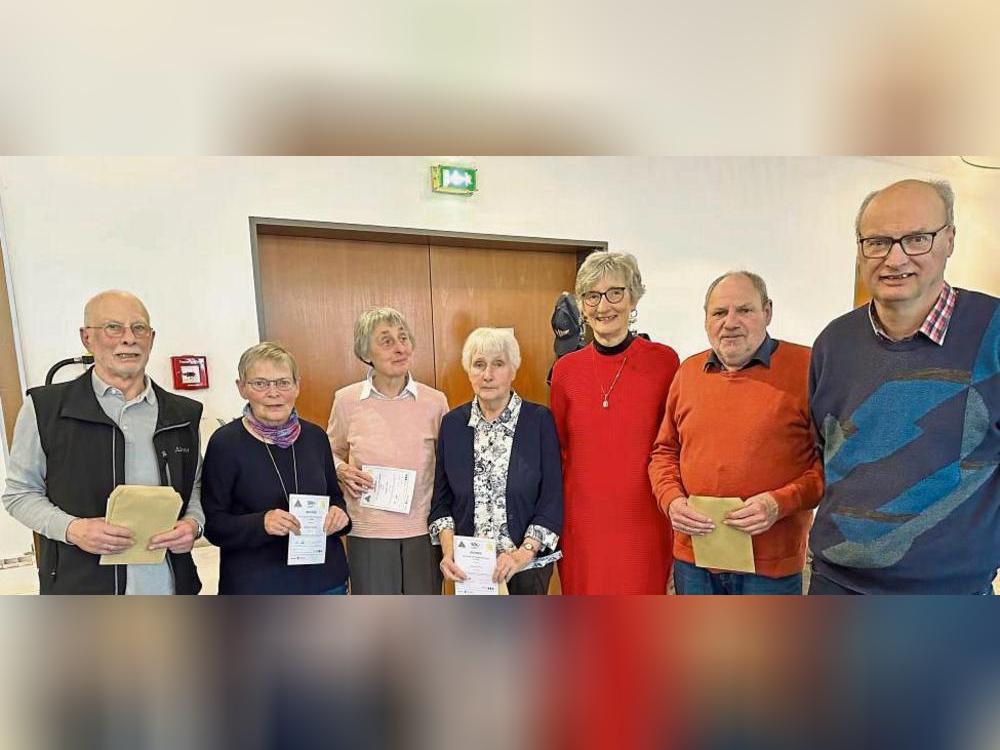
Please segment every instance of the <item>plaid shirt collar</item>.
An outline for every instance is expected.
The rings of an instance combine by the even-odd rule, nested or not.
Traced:
[[[939,346],[943,345],[954,309],[957,295],[953,287],[944,281],[943,287],[936,301],[918,330],[914,335],[922,334],[931,341]],[[885,332],[878,319],[873,299],[869,304],[869,317],[874,331],[876,335],[886,340],[893,341]]]

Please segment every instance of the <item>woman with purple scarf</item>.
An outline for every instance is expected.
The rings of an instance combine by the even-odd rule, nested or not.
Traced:
[[[349,570],[340,537],[350,530],[351,525],[335,472],[329,441],[323,428],[300,419],[294,408],[299,391],[299,371],[293,356],[279,345],[267,341],[250,348],[240,357],[236,385],[247,402],[242,417],[222,427],[213,434],[206,451],[202,479],[202,502],[206,517],[205,536],[220,548],[219,594],[346,594]],[[330,505],[322,520],[326,543],[322,561],[289,553],[291,538],[300,536],[301,524],[290,508],[324,502],[325,497]]]

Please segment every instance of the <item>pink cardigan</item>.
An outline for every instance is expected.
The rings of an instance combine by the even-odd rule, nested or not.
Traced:
[[[328,429],[328,433],[336,465],[348,460],[352,466],[375,465],[416,470],[416,481],[414,495],[409,515],[361,507],[358,500],[345,485],[341,484],[353,526],[350,536],[389,539],[410,538],[428,534],[428,518],[433,491],[437,437],[442,418],[449,411],[445,394],[422,384],[417,384],[417,398],[404,391],[403,397],[391,400],[371,396],[361,401],[360,396],[365,385],[363,381],[342,388],[335,393]]]

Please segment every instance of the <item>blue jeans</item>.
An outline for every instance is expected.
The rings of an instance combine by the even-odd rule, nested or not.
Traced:
[[[323,595],[347,595],[347,583],[345,583],[335,587],[322,592]]]
[[[801,573],[779,578],[773,578],[747,573],[726,572],[712,573],[708,570],[680,560],[674,560],[674,584],[677,595],[802,595],[802,577]]]

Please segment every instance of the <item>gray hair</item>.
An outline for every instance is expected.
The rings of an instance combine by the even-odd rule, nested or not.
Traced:
[[[628,290],[633,304],[638,302],[645,292],[637,262],[634,256],[628,253],[600,251],[589,254],[583,262],[577,274],[575,292],[579,306],[583,307],[582,295],[592,290],[599,282],[603,278],[609,275],[619,275],[623,277],[625,285]]]
[[[380,324],[403,328],[411,343],[415,348],[416,342],[409,324],[401,313],[390,307],[378,307],[366,310],[359,316],[354,325],[354,331],[353,352],[358,359],[367,364],[371,365],[371,337]]]
[[[287,366],[291,372],[293,380],[297,383],[299,382],[299,371],[297,363],[292,354],[279,343],[265,341],[249,348],[241,355],[238,365],[238,374],[241,382],[246,382],[250,369],[259,362],[266,361],[279,365]]]
[[[512,329],[502,328],[490,328],[482,327],[474,330],[466,339],[463,346],[461,359],[463,368],[468,374],[471,370],[472,364],[475,357],[480,354],[502,354],[515,371],[519,368],[521,361],[520,348]]]
[[[954,192],[949,182],[944,180],[921,180],[913,179],[905,182],[914,182],[928,186],[935,190],[944,205],[947,225],[954,225],[954,209],[955,197]],[[855,225],[856,236],[860,238],[860,224],[866,210],[873,199],[887,188],[883,188],[869,193],[863,200],[856,216]]]
[[[766,307],[771,301],[767,291],[766,284],[762,277],[755,273],[744,270],[737,270],[728,272],[718,277],[711,282],[705,294],[704,309],[707,313],[710,298],[717,285],[729,277],[738,276],[742,276],[748,279],[752,284],[755,290],[760,295],[762,309]]]

